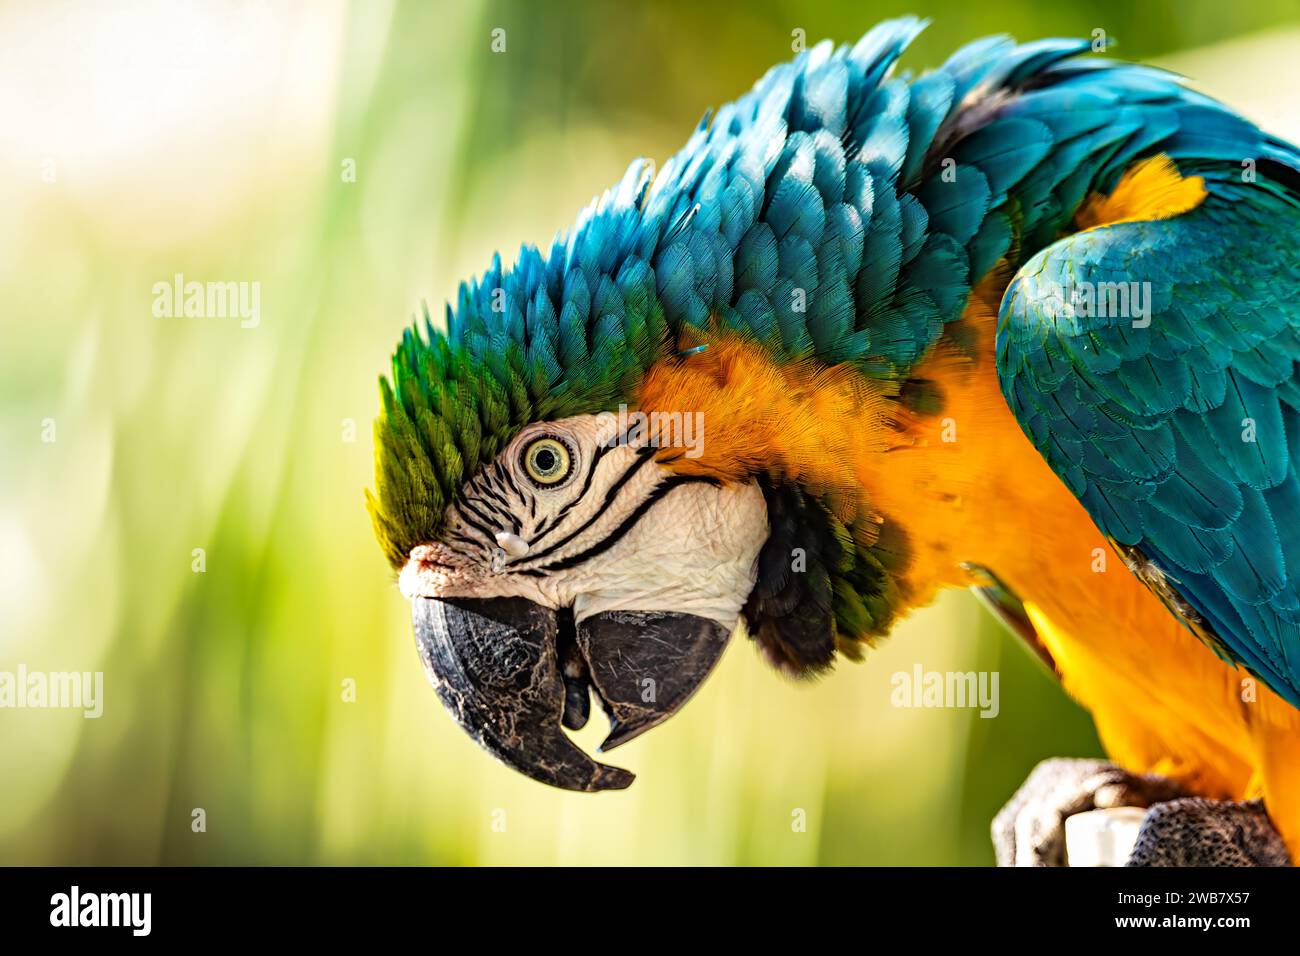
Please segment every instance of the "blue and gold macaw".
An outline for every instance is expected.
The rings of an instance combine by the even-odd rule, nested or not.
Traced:
[[[910,18],[880,24],[852,47],[824,43],[773,69],[746,95],[707,118],[659,173],[641,160],[544,253],[531,246],[462,289],[444,327],[407,330],[395,354],[376,429],[376,493],[368,500],[378,538],[412,605],[420,653],[443,703],[481,745],[508,764],[551,785],[587,791],[628,786],[628,772],[594,762],[560,730],[584,725],[592,692],[612,720],[607,750],[669,717],[691,696],[740,624],[777,668],[797,676],[829,668],[837,653],[851,657],[945,587],[975,587],[992,600],[1091,712],[1115,766],[1077,766],[1003,812],[1000,852],[1008,862],[1060,862],[1060,818],[1126,794],[1135,803],[1161,792],[1160,825],[1205,819],[1205,801],[1261,800],[1294,856],[1300,849],[1300,483],[1300,152],[1161,70],[1111,60],[1080,40],[977,40],[920,77],[893,68],[923,24]],[[1254,810],[1225,801],[1223,815]]]

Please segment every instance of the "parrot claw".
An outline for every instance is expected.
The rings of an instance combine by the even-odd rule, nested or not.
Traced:
[[[1187,792],[1168,779],[1154,775],[1135,775],[1105,761],[1093,759],[1054,758],[1039,763],[1020,788],[996,816],[991,827],[998,866],[1066,866],[1065,818],[1072,815],[1092,810],[1120,807],[1147,807],[1188,796]]]
[[[1192,797],[1176,783],[1162,776],[1133,774],[1103,760],[1056,758],[1041,762],[992,822],[992,834],[998,866],[1067,866],[1065,818],[1090,811],[1128,807],[1147,808],[1125,865],[1133,867],[1176,866],[1287,866],[1290,862],[1287,849],[1260,802],[1237,803]]]
[[[1291,862],[1286,845],[1269,818],[1261,801],[1237,803],[1192,797],[1156,804],[1145,815],[1132,853],[1126,865],[1131,867],[1252,866],[1289,866]]]

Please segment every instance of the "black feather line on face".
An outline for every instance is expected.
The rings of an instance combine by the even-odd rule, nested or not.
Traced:
[[[491,466],[475,477],[472,481],[470,487],[481,493],[493,492],[499,494],[504,494],[504,490],[500,487],[497,475],[500,469],[499,463],[494,462]]]
[[[511,490],[522,500],[528,497],[520,490],[513,477],[509,469],[504,467],[498,462],[494,467],[494,471],[499,473]]]
[[[708,483],[716,486],[720,484],[716,479],[706,476],[693,476],[673,475],[661,481],[647,497],[607,536],[578,554],[557,561],[538,570],[548,572],[567,569],[577,566],[602,554],[616,543],[649,512],[651,508],[676,488],[686,484],[697,483]]]
[[[482,534],[490,549],[496,547],[495,531],[493,532],[477,521],[462,507],[459,514],[460,519],[469,527]]]
[[[484,544],[476,539],[471,538],[458,532],[452,531],[447,536],[448,541],[458,542],[471,549],[480,549]]]
[[[499,530],[506,530],[506,525],[512,533],[518,533],[518,523],[513,517],[501,515],[482,498],[476,498],[466,497],[461,503],[462,513],[467,512],[489,525],[495,523],[503,523]],[[476,504],[476,502],[489,512],[489,515],[485,515]],[[495,542],[495,533],[491,537]]]
[[[510,505],[495,486],[495,481],[490,478],[483,485],[476,490],[480,492],[482,497],[492,502],[501,509],[508,513],[510,512]]]
[[[621,490],[639,469],[652,460],[657,449],[648,446],[637,450],[637,458],[607,491],[601,504],[593,513],[591,517],[578,528],[541,552],[527,555],[521,562],[536,567],[534,563],[553,555],[590,527],[612,504]],[[560,517],[585,497],[586,486],[584,492],[562,511]],[[588,485],[596,464],[595,460],[588,474]],[[558,519],[551,531],[559,528]],[[550,531],[538,537],[538,542]]]

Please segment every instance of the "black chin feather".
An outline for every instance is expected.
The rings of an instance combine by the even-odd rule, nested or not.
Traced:
[[[825,508],[795,485],[759,479],[765,499],[771,531],[759,554],[757,580],[742,611],[750,636],[757,641],[770,662],[780,670],[798,676],[820,672],[831,666],[836,648],[832,581],[827,567],[839,564],[841,548],[832,531]]]

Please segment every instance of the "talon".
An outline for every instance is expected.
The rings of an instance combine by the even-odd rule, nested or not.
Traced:
[[[1156,804],[1145,815],[1132,853],[1126,865],[1132,867],[1206,866],[1221,867],[1275,867],[1292,865],[1287,847],[1259,801],[1240,803],[1193,797]]]
[[[1055,758],[1040,763],[993,821],[992,834],[998,866],[1067,866],[1066,819],[1089,811],[1129,807],[1143,808],[1187,796],[1186,791],[1173,781],[1154,775],[1138,775],[1101,760]],[[1115,834],[1106,840],[1108,846],[1120,838]],[[1091,858],[1087,850],[1081,850],[1080,857]],[[1111,853],[1100,850],[1109,860]]]

